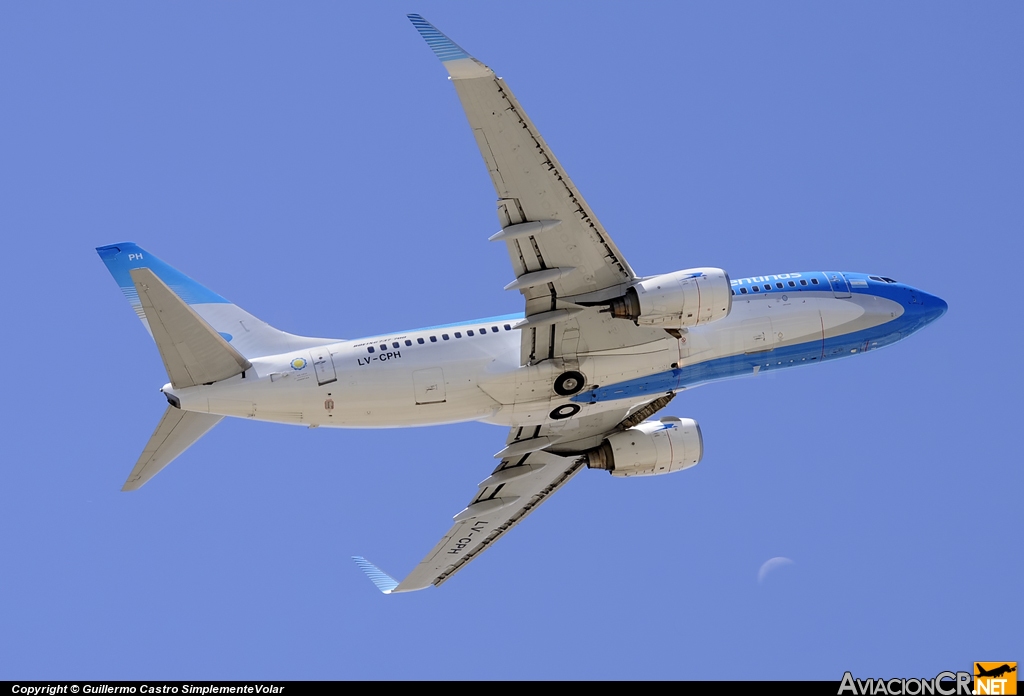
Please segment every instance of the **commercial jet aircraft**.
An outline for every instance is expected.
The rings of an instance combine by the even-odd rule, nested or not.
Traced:
[[[638,276],[593,213],[504,81],[418,15],[408,17],[448,71],[497,194],[498,232],[489,239],[508,248],[513,279],[504,288],[522,293],[525,312],[351,340],[301,337],[277,330],[129,242],[99,247],[98,253],[154,339],[170,380],[161,390],[170,404],[122,489],[137,490],[226,416],[282,423],[345,428],[420,426],[478,420],[509,429],[493,472],[481,481],[450,530],[400,583],[361,557],[354,559],[384,593],[416,590],[445,582],[585,468],[604,470],[621,477],[667,474],[695,466],[703,456],[702,432],[694,420],[672,416],[651,419],[680,392],[714,381],[827,361],[866,353],[902,340],[942,315],[948,307],[940,298],[883,276],[837,271],[792,271],[733,279],[721,268],[695,268],[649,277]]]

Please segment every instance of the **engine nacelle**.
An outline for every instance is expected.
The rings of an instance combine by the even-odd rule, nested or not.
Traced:
[[[656,421],[645,421],[636,426],[609,436],[601,445],[584,453],[588,468],[608,470],[613,476],[644,476],[664,474],[687,469],[699,463],[703,454],[703,445],[701,431],[696,421],[669,416]]]
[[[612,301],[610,310],[614,317],[631,319],[639,325],[659,326],[668,329],[682,329],[703,325],[726,317],[731,310],[732,294],[730,278],[724,270],[715,268],[695,268],[656,276],[639,281],[628,289],[625,295]]]

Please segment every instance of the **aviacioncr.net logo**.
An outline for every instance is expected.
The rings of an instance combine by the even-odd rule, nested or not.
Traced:
[[[891,696],[954,696],[972,696],[971,680],[972,676],[970,672],[961,672],[943,671],[932,679],[916,678],[868,679],[864,680],[855,678],[848,670],[844,675],[837,696],[848,694],[856,696],[886,695]]]

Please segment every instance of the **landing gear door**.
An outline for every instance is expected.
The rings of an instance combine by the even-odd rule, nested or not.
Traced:
[[[835,298],[839,298],[839,299],[851,297],[850,287],[844,275],[838,272],[827,273],[828,279],[832,287]]]
[[[319,385],[324,385],[336,381],[337,379],[335,368],[332,357],[329,351],[325,346],[321,348],[315,348],[311,350],[314,368],[317,379]]]

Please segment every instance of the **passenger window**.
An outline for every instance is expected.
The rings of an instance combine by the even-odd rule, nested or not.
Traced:
[[[380,349],[382,352],[386,352],[387,350],[387,346],[386,344],[382,344],[380,347]]]
[[[791,287],[795,287],[796,285],[797,284],[793,281],[788,281],[788,285]]]
[[[755,285],[750,289],[754,292],[759,292],[760,289],[759,286]]]
[[[746,288],[741,288],[740,290],[741,294],[747,294],[747,292],[748,292]]]
[[[437,342],[437,340],[436,336],[430,336],[429,338],[430,342]]]
[[[801,278],[800,283],[802,286],[806,286],[807,285],[807,281]]]
[[[449,340],[449,335],[447,334],[442,334],[443,341],[444,340]]]
[[[411,340],[406,339],[404,342],[406,346],[411,346],[413,345]]]
[[[814,278],[812,278],[811,281],[812,284],[817,285],[818,285],[818,280]]]
[[[367,347],[368,353],[374,353],[375,351],[375,350],[373,346],[369,346]]]
[[[783,284],[781,282],[777,282],[776,285],[776,286],[778,289],[782,289],[783,288]]]
[[[492,326],[491,329],[491,330],[493,333],[497,333],[498,332],[498,328],[496,326]]]
[[[486,327],[482,327],[479,329],[479,333],[482,334],[486,334],[487,332]]]
[[[395,341],[392,345],[394,349],[398,349],[400,346],[399,342]]]
[[[467,335],[471,337],[472,336],[474,336],[474,334],[473,330],[467,330]]]
[[[769,291],[771,288],[770,284],[767,284],[763,286],[765,291]]]
[[[455,332],[454,334],[455,338],[461,338],[462,336],[461,332]]]
[[[511,326],[508,324],[504,324],[504,328],[506,331],[511,330]]]
[[[424,339],[422,337],[417,339],[417,343],[421,345],[425,343]]]

